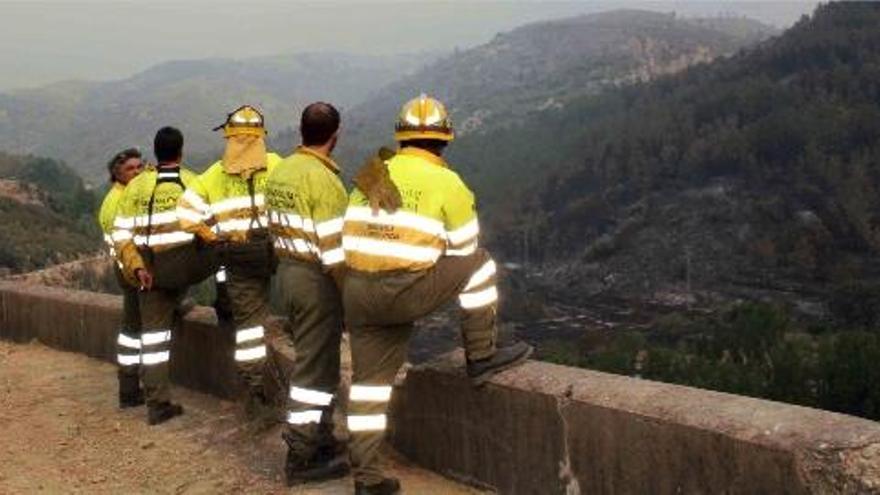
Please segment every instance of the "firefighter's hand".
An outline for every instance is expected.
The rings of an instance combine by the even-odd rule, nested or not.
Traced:
[[[141,268],[136,270],[135,275],[138,281],[139,285],[139,289],[142,291],[150,290],[152,288],[153,280],[152,274],[146,269]]]

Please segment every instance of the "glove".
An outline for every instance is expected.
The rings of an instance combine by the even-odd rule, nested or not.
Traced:
[[[402,204],[400,193],[396,186],[391,180],[387,165],[385,161],[393,157],[395,153],[387,148],[383,147],[378,150],[377,154],[368,159],[355,176],[354,182],[358,189],[366,195],[374,215],[378,214],[379,210],[384,210],[390,213],[395,212]]]

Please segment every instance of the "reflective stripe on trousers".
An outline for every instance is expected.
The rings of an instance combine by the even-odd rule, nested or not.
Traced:
[[[381,432],[385,430],[387,421],[385,413],[375,414],[360,414],[356,413],[364,404],[371,405],[376,408],[382,407],[383,409],[387,409],[387,404],[390,400],[392,390],[392,386],[388,385],[371,385],[353,384],[351,388],[349,400],[351,404],[351,411],[347,418],[348,429],[353,433],[362,432]]]
[[[144,332],[140,338],[142,354],[141,355],[141,361],[144,366],[152,366],[167,363],[170,359],[171,329],[165,330],[155,330]]]
[[[238,362],[246,362],[253,361],[265,358],[266,354],[266,348],[264,343],[265,329],[261,324],[256,326],[238,329],[235,336],[236,343],[236,347],[234,359]]]
[[[140,338],[125,333],[126,329],[121,329],[117,338],[117,363],[123,367],[130,367],[140,364],[141,360],[141,342]]]
[[[329,413],[334,399],[334,394],[319,390],[312,389],[291,385],[289,390],[290,408],[287,418],[288,424],[294,426],[300,426],[320,423],[325,412]]]

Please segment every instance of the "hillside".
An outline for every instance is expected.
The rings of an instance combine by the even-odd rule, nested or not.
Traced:
[[[340,152],[344,162],[360,161],[365,152],[390,141],[393,123],[403,101],[424,92],[438,97],[448,105],[459,137],[469,137],[474,149],[494,148],[488,136],[491,131],[511,127],[540,115],[557,113],[579,98],[619,86],[649,80],[727,55],[775,34],[771,28],[747,19],[687,20],[669,14],[621,10],[526,25],[506,33],[499,34],[489,43],[442,58],[412,75],[390,84],[346,115],[346,131]],[[466,145],[451,148],[453,162],[469,173],[475,171],[480,156]],[[479,188],[496,190],[512,169],[513,164],[492,172],[488,178],[474,177]]]
[[[303,104],[320,99],[331,101],[343,110],[345,134],[338,154],[351,169],[370,150],[388,140],[390,127],[402,100],[424,91],[437,95],[449,103],[460,135],[478,134],[513,125],[536,114],[559,111],[573,99],[622,84],[644,81],[731,53],[775,33],[771,28],[747,19],[684,20],[671,15],[636,11],[618,11],[532,24],[496,36],[492,42],[437,59],[437,55],[363,56],[340,54],[305,54],[237,60],[219,59],[167,62],[122,80],[103,82],[64,82],[41,88],[0,94],[0,150],[18,154],[33,154],[63,160],[94,184],[102,179],[102,164],[113,151],[132,144],[147,148],[156,129],[165,124],[181,127],[187,138],[187,162],[197,168],[215,160],[223,143],[212,130],[230,109],[246,101],[264,108],[273,146],[285,153],[295,142],[295,121]]]
[[[17,156],[0,153],[0,230],[3,234],[0,238],[0,271],[14,272],[27,271],[76,258],[84,254],[96,252],[101,247],[100,236],[95,221],[95,211],[99,199],[96,194],[84,187],[82,180],[77,174],[62,163],[43,158]]]
[[[269,132],[276,133],[293,124],[302,106],[314,100],[325,99],[347,108],[363,100],[372,92],[429,60],[429,56],[372,57],[337,54],[301,54],[240,60],[220,59],[168,62],[123,80],[97,83],[75,82],[61,83],[42,88],[0,95],[0,150],[18,154],[32,154],[61,159],[92,182],[101,181],[104,163],[116,151],[127,146],[138,145],[147,149],[156,130],[163,125],[176,125],[184,131],[187,141],[187,161],[198,167],[215,159],[223,141],[211,129],[223,120],[227,112],[244,103],[258,105],[265,111]]]
[[[634,297],[660,297],[664,291],[687,289],[753,296],[765,290],[826,301],[841,284],[870,283],[877,278],[878,221],[880,210],[880,103],[880,4],[836,3],[821,7],[812,19],[802,21],[779,38],[742,54],[646,84],[573,101],[557,113],[487,136],[486,143],[495,143],[481,155],[481,166],[488,170],[507,166],[510,156],[550,174],[528,181],[522,192],[488,214],[495,223],[496,243],[510,257],[523,259],[523,237],[528,234],[531,259],[544,262],[561,297],[577,300],[602,293]]]
[[[478,175],[504,169],[513,175],[518,191],[481,208],[490,244],[499,260],[524,262],[525,268],[507,273],[504,306],[516,334],[538,345],[537,358],[627,375],[776,400],[880,419],[880,374],[875,372],[880,353],[880,233],[880,3],[839,2],[823,5],[784,34],[738,54],[651,81],[569,101],[564,108],[458,143],[471,156],[480,156]]]

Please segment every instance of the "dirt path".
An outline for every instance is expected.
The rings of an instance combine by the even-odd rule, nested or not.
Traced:
[[[112,365],[75,354],[56,351],[37,344],[17,345],[0,341],[0,494],[36,493],[172,493],[176,494],[241,493],[348,494],[352,492],[351,479],[288,490],[282,483],[283,447],[277,430],[259,434],[243,421],[237,405],[187,390],[175,389],[175,397],[186,406],[186,415],[152,428],[144,422],[144,407],[122,411],[116,408],[115,370]],[[395,459],[386,461],[391,472],[400,478],[406,494],[466,494],[481,493]]]

